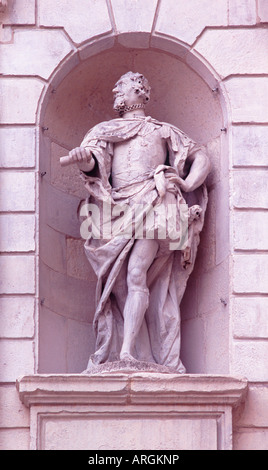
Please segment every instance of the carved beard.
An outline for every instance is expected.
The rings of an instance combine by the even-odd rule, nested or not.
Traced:
[[[124,97],[123,95],[119,95],[115,97],[114,102],[113,109],[118,112],[120,112],[120,110],[123,110],[125,106],[125,102]]]

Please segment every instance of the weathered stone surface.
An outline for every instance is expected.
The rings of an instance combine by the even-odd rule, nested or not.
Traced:
[[[34,333],[34,323],[35,301],[34,297],[30,297],[26,296],[16,297],[9,296],[0,298],[0,309],[1,313],[0,318],[0,338],[29,338],[33,337]]]
[[[35,166],[35,129],[31,127],[2,127],[0,130],[1,152],[1,166],[4,168],[31,168]]]
[[[0,293],[5,294],[10,294],[14,293],[18,294],[23,293],[33,294],[35,291],[35,259],[33,255],[2,255],[0,258],[0,270],[1,274],[0,285]]]
[[[92,376],[102,374],[112,374],[116,373],[123,374],[135,374],[140,372],[149,373],[165,374],[176,373],[176,372],[165,366],[160,365],[155,363],[151,363],[143,361],[119,360],[120,361],[108,362],[101,364],[95,365],[91,364],[90,368],[84,370],[83,373],[84,374]],[[135,384],[134,387],[135,390]]]
[[[236,426],[248,426],[268,427],[267,400],[268,402],[268,389],[266,385],[259,384],[257,385],[250,385],[248,389],[247,398],[245,402],[243,413],[239,413],[238,418],[235,423]]]
[[[37,75],[43,78],[47,79],[57,66],[72,49],[70,43],[61,30],[56,30],[42,29],[40,30],[18,30],[14,32],[14,41],[10,44],[4,44],[0,46],[1,60],[1,67],[2,73],[10,75]]]
[[[1,172],[0,179],[0,210],[3,211],[21,212],[27,211],[27,212],[35,210],[35,176],[34,172],[30,171],[24,172],[17,171],[11,172],[12,171]]]
[[[233,333],[235,338],[268,338],[268,324],[267,319],[268,301],[268,297],[250,297],[235,297],[233,300]]]
[[[13,385],[1,385],[0,390],[0,404],[1,402],[0,410],[0,417],[1,427],[12,428],[20,428],[29,426],[29,410],[24,406],[22,404],[15,386]],[[0,439],[1,442],[1,436]]]
[[[78,279],[66,275],[55,271],[42,263],[40,266],[40,276],[42,280],[40,297],[45,299],[44,306],[58,314],[78,321],[91,322],[93,318],[95,306],[95,297],[96,283]]]
[[[232,407],[237,406],[244,400],[248,382],[244,379],[227,376],[216,376],[168,374],[155,372],[125,372],[115,371],[111,373],[101,373],[94,375],[40,375],[22,377],[16,382],[21,400],[27,406],[31,407],[31,449],[96,449],[104,447],[106,449],[187,449],[191,450],[220,449],[232,449],[231,435],[232,431]],[[104,421],[106,433],[104,437],[103,431]],[[69,429],[66,437],[66,425]],[[55,414],[51,409],[52,403]],[[153,427],[154,433],[149,432]],[[38,403],[38,407],[31,406]]]
[[[157,0],[137,0],[134,2],[131,0],[112,0],[111,2],[115,20],[116,25],[116,29],[118,33],[134,31],[147,32],[151,32],[152,27],[156,8],[157,4]]]
[[[64,5],[63,5],[61,0],[38,0],[38,7],[40,26],[63,26],[68,34],[75,43],[80,43],[100,34],[111,31],[111,25],[106,2],[105,0],[79,0],[79,8],[75,7],[73,0],[65,0]]]
[[[69,194],[83,198],[87,196],[87,195],[81,180],[79,177],[79,169],[76,165],[72,165],[64,169],[64,173],[60,164],[60,158],[68,154],[68,150],[65,148],[53,142],[51,144],[51,159],[50,163],[51,169],[51,184],[57,188],[60,189]]]
[[[49,226],[62,233],[76,238],[80,238],[80,226],[78,210],[81,200],[77,197],[59,190],[45,181],[42,182],[43,195],[42,200],[44,215],[44,219]]]
[[[40,373],[61,373],[67,372],[67,320],[65,316],[52,311],[42,305],[40,308],[40,315],[39,326],[40,330],[39,347],[39,353],[40,357],[39,362],[39,369]]]
[[[0,449],[3,450],[28,450],[29,448],[29,429],[25,428],[24,429],[18,428],[14,428],[12,429],[1,429],[0,432]]]
[[[257,0],[258,10],[258,15],[260,22],[268,22],[268,4],[266,0]]]
[[[225,84],[230,101],[233,122],[258,122],[262,123],[268,121],[268,77],[263,76],[255,77],[244,76],[240,77],[233,77],[227,80]]]
[[[35,24],[35,0],[27,0],[27,3],[23,0],[6,0],[6,9],[5,7],[3,18],[1,18],[1,23],[5,24],[24,25],[30,25]]]
[[[217,73],[224,77],[234,74],[263,74],[268,73],[268,56],[265,48],[262,46],[265,42],[268,43],[268,37],[267,30],[258,28],[252,29],[236,29],[210,29],[205,31],[199,39],[194,48],[213,66]],[[219,46],[221,52],[219,55]],[[229,53],[232,49],[232,54]]]
[[[0,217],[1,234],[0,241],[0,251],[5,252],[29,252],[35,250],[35,216],[31,214],[1,214]]]
[[[94,353],[95,347],[96,338],[94,332],[92,323],[79,322],[74,320],[68,319],[67,324],[68,331],[66,344],[67,346],[67,352],[66,356],[67,366],[67,373],[82,373],[86,367],[88,362],[88,357]]]
[[[42,222],[40,233],[40,257],[43,262],[48,266],[58,272],[66,273],[66,236],[63,234],[55,230],[46,224]]]
[[[264,211],[245,211],[235,211],[233,217],[234,239],[234,248],[241,250],[268,250],[268,239],[267,235],[268,219],[268,212]]]
[[[256,427],[247,428],[242,428],[238,431],[234,431],[234,450],[258,450],[262,451],[267,449],[268,431],[266,428],[259,429]]]
[[[239,293],[267,293],[268,277],[268,254],[241,254],[233,256],[233,282],[234,292]]]
[[[17,378],[25,374],[34,374],[34,357],[33,342],[29,340],[0,339],[0,352],[2,364],[1,366],[0,377],[1,382],[15,382]]]
[[[177,37],[178,39],[191,45],[206,26],[223,26],[227,25],[228,0],[217,0],[217,8],[212,8],[210,0],[194,0],[186,2],[183,0],[167,0],[161,3],[158,17],[156,25],[155,31]]]
[[[80,416],[73,416],[68,423],[68,428],[71,432],[64,438],[66,425],[63,421],[47,420],[44,424],[43,442],[45,443],[44,449],[95,449],[99,446],[109,450],[148,449],[156,450],[160,449],[165,450],[170,448],[179,450],[183,449],[188,450],[194,449],[199,450],[217,450],[217,425],[215,419],[208,418],[199,420],[192,417],[183,420],[176,416],[172,420],[166,416],[159,416],[152,422],[150,417],[141,419],[140,414],[135,416],[124,416],[124,419],[113,419],[104,417],[95,421],[91,419],[81,421]],[[114,443],[113,438],[116,434],[116,444]],[[105,433],[102,432],[105,425]]]
[[[236,125],[232,127],[232,151],[233,165],[238,166],[268,166],[268,127],[265,125]]]
[[[252,341],[249,340],[245,341],[238,341],[234,343],[234,348],[232,369],[231,373],[241,375],[247,377],[248,381],[258,382],[267,381],[268,371],[268,362],[264,360],[268,354],[268,345],[267,341]]]
[[[256,23],[256,0],[243,0],[241,3],[241,0],[230,0],[229,3],[229,25],[252,25]]]
[[[228,269],[228,263],[226,262],[220,264],[212,269],[202,273],[199,277],[197,283],[198,300],[197,305],[197,310],[199,315],[206,313],[212,312],[215,308],[215,301],[217,301],[219,306],[221,303],[221,299],[226,299],[228,296],[228,282],[226,282],[229,276]],[[204,295],[206,285],[211,285],[211,290]]]
[[[84,249],[84,239],[75,239],[68,237],[67,240],[67,275],[74,277],[78,279],[87,280],[91,281],[96,282],[96,276],[93,270],[86,257]]]
[[[236,208],[251,208],[268,209],[268,187],[267,170],[263,169],[246,169],[244,170],[235,170],[233,176],[233,203]]]
[[[36,119],[36,115],[39,97],[40,97],[44,84],[37,78],[30,78],[0,77],[0,98],[1,120],[2,124],[28,124],[35,123]]]

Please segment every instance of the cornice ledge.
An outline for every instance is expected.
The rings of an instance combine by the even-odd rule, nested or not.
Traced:
[[[245,399],[249,382],[244,378],[226,375],[172,374],[144,372],[130,373],[125,373],[105,373],[88,375],[84,374],[40,374],[24,376],[17,380],[16,385],[22,403],[29,407],[33,405],[63,405],[122,404],[141,404],[156,405],[167,404],[192,405],[196,406],[203,405],[216,405],[236,407]]]

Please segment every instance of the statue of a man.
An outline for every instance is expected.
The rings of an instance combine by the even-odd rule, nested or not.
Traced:
[[[69,153],[69,162],[78,164],[83,179],[90,195],[88,202],[103,210],[104,204],[111,209],[111,236],[89,236],[85,243],[85,253],[97,276],[96,305],[94,324],[96,335],[95,353],[89,358],[88,371],[92,365],[116,361],[140,361],[165,366],[172,372],[184,373],[185,369],[180,359],[180,303],[183,296],[188,278],[193,268],[207,201],[205,182],[210,165],[205,152],[180,130],[173,126],[145,116],[144,108],[150,97],[150,88],[147,80],[142,74],[129,72],[120,78],[113,89],[114,107],[120,117],[97,125],[88,132],[80,146]],[[176,218],[174,236],[164,226],[170,219],[173,225]],[[148,231],[144,216],[153,215],[153,221]],[[187,221],[187,240],[181,229]],[[132,217],[135,213],[137,217],[134,224]],[[130,214],[131,223],[125,223]],[[187,212],[180,211],[187,206]],[[140,212],[141,207],[146,211]],[[103,220],[103,213],[99,220]],[[126,237],[126,224],[128,228]]]

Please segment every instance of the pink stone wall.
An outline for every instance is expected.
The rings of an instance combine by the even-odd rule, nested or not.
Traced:
[[[19,376],[45,370],[52,372],[78,371],[91,347],[92,293],[94,289],[94,278],[82,256],[75,211],[84,190],[74,180],[75,170],[61,171],[57,159],[74,145],[79,144],[84,132],[95,122],[112,117],[105,103],[110,103],[109,86],[120,73],[132,67],[142,68],[153,81],[157,97],[163,95],[163,83],[169,83],[169,94],[164,104],[153,98],[148,112],[156,118],[172,122],[206,145],[213,161],[213,170],[208,182],[210,199],[207,218],[196,266],[182,306],[183,332],[183,354],[190,372],[238,374],[249,379],[249,393],[242,412],[234,416],[234,449],[267,449],[268,431],[267,402],[268,378],[267,359],[268,347],[267,314],[268,275],[267,266],[267,167],[268,81],[267,33],[268,11],[265,0],[219,0],[212,9],[210,0],[138,0],[80,0],[79,7],[72,0],[10,0],[0,11],[0,49],[1,59],[0,96],[1,122],[0,243],[2,254],[0,260],[0,296],[1,415],[0,448],[5,449],[27,449],[29,444],[29,411],[20,403],[14,383]],[[103,66],[105,77],[99,80],[96,93],[91,93]],[[76,296],[90,286],[76,310]],[[64,300],[67,285],[69,297]],[[94,110],[94,119],[87,116]],[[90,316],[87,309],[88,302],[91,306]]]

